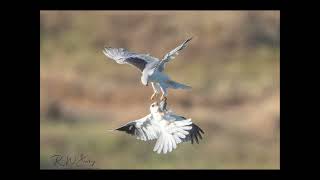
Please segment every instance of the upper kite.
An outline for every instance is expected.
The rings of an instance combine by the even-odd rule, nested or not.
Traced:
[[[115,48],[107,47],[109,48],[104,48],[103,52],[106,56],[115,61],[119,64],[128,64],[138,69],[142,73],[141,77],[141,81],[143,85],[147,86],[150,81],[154,90],[154,94],[151,97],[152,100],[161,90],[162,94],[161,99],[165,98],[166,100],[167,94],[167,88],[178,89],[191,89],[191,87],[174,81],[169,78],[169,76],[164,73],[165,64],[175,57],[179,52],[187,46],[187,43],[193,38],[189,38],[177,47],[168,53],[160,60],[157,58],[153,57],[148,54],[141,54],[129,51],[123,48]]]

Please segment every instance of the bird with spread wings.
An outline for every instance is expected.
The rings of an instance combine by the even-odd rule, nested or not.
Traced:
[[[188,119],[182,116],[177,115],[172,112],[167,110],[165,101],[161,101],[160,104],[157,102],[152,103],[150,106],[150,114],[142,118],[128,123],[114,130],[123,131],[134,136],[138,139],[145,141],[152,140],[157,140],[153,150],[159,154],[163,152],[165,154],[177,148],[177,144],[191,141],[191,145],[196,141],[199,145],[199,139],[203,139],[201,133],[204,134],[203,130],[192,122],[191,119]]]
[[[167,94],[168,96],[167,88],[178,89],[191,89],[191,87],[175,81],[171,80],[169,76],[164,73],[165,66],[167,62],[170,62],[170,60],[176,58],[174,57],[180,53],[178,52],[187,47],[188,42],[193,38],[191,37],[185,41],[180,45],[168,53],[160,60],[157,58],[153,57],[148,54],[142,54],[131,52],[123,48],[112,48],[110,47],[104,48],[103,52],[106,56],[115,61],[119,64],[128,64],[132,66],[137,68],[142,74],[141,81],[143,85],[148,86],[149,82],[150,82],[153,88],[154,93],[151,97],[151,101],[156,96],[162,92],[161,100],[167,100]]]

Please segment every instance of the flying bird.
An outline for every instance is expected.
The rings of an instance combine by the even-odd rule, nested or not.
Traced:
[[[172,80],[169,76],[164,73],[165,66],[167,62],[170,62],[170,60],[176,58],[174,57],[180,53],[178,52],[187,47],[188,42],[193,38],[191,37],[185,41],[180,45],[168,53],[160,60],[158,58],[150,56],[149,54],[142,54],[130,52],[126,49],[122,48],[112,48],[110,47],[104,48],[103,52],[106,56],[115,61],[119,64],[128,64],[138,69],[142,74],[141,79],[142,85],[148,86],[149,82],[151,83],[154,92],[151,97],[152,101],[156,95],[162,93],[160,100],[166,100],[168,93],[167,88],[178,89],[191,89],[191,87],[187,85],[182,84]]]
[[[150,114],[142,118],[128,123],[114,130],[123,131],[134,136],[138,139],[145,141],[152,140],[157,140],[153,150],[159,154],[164,153],[165,154],[177,148],[177,144],[184,142],[189,142],[190,140],[193,145],[194,140],[199,144],[199,140],[198,138],[202,139],[201,133],[204,134],[203,130],[188,119],[184,117],[174,114],[173,112],[164,110],[163,108],[165,104],[159,105],[159,102],[155,102],[150,105]]]

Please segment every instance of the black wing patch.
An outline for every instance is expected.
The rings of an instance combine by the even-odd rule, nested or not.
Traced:
[[[195,140],[198,145],[199,143],[199,139],[202,139],[202,137],[201,133],[204,134],[204,131],[198,126],[194,124],[190,125],[192,126],[192,128],[189,132],[189,134],[185,137],[187,138],[183,139],[183,142],[186,142],[191,141],[191,144],[193,144]]]
[[[140,70],[142,73],[147,63],[146,61],[140,58],[136,57],[130,57],[125,60],[125,61],[130,64],[134,66]]]
[[[136,123],[134,122],[130,122],[132,123],[129,123],[119,128],[118,128],[114,130],[123,131],[131,135],[135,135],[136,130],[137,130],[135,126]]]
[[[164,100],[160,102],[160,107],[162,111],[167,111],[167,102]]]

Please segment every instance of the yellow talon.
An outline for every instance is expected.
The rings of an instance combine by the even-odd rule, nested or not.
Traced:
[[[163,101],[167,101],[167,97],[166,97],[162,95],[160,99],[161,101],[165,100]]]
[[[156,92],[155,94],[154,92],[152,96],[151,95],[151,100],[153,100],[155,96],[157,96]]]

